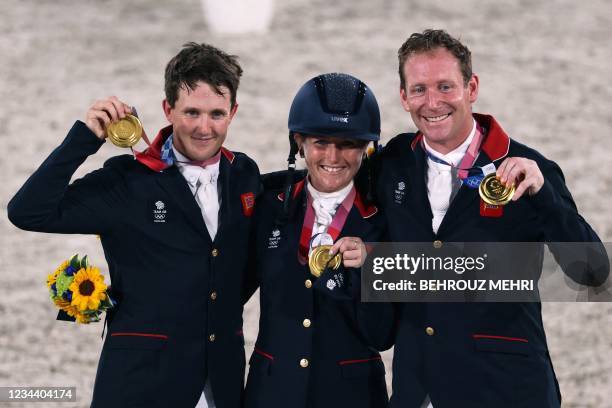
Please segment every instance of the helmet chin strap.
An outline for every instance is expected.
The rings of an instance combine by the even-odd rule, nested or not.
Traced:
[[[286,176],[284,188],[284,193],[283,212],[281,217],[282,218],[278,220],[280,224],[284,224],[288,220],[289,216],[289,211],[291,200],[291,194],[293,182],[294,173],[296,168],[296,155],[299,149],[297,143],[294,138],[294,132],[289,132],[290,151],[287,159],[288,165],[288,170]]]
[[[373,141],[373,146],[374,148],[371,157],[366,156],[365,161],[367,164],[367,189],[366,198],[369,202],[373,202],[375,199],[375,181],[373,176],[375,164],[372,162],[377,159],[376,155],[378,154],[379,146],[378,141]]]

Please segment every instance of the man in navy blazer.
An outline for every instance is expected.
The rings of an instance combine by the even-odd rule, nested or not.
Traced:
[[[259,190],[259,172],[255,163],[244,154],[231,152],[222,147],[229,126],[237,110],[236,95],[242,70],[235,57],[207,44],[188,43],[166,66],[163,110],[171,125],[162,129],[145,152],[111,158],[101,168],[72,183],[70,179],[77,168],[105,142],[107,126],[135,112],[116,97],[98,101],[87,112],[85,122],[77,121],[59,147],[55,149],[9,203],[8,214],[11,221],[20,228],[33,231],[59,233],[99,234],[108,263],[115,306],[108,314],[108,329],[98,367],[91,407],[197,407],[238,408],[241,404],[245,366],[242,327],[242,282],[247,260],[247,249],[254,199]]]
[[[435,248],[447,242],[598,242],[598,236],[579,214],[559,167],[534,150],[511,139],[492,116],[473,114],[471,106],[477,99],[480,80],[472,73],[470,50],[441,29],[412,34],[399,50],[400,97],[404,109],[409,112],[419,131],[415,134],[400,134],[388,143],[381,154],[378,190],[379,205],[385,210],[391,240],[398,242],[433,242]],[[394,408],[410,408],[428,405],[428,398],[434,408],[523,407],[559,407],[561,397],[547,346],[542,320],[540,303],[509,303],[403,303],[397,308],[396,337],[393,366],[393,394],[389,405]],[[478,193],[478,178],[486,171],[495,172],[503,184],[516,184],[516,191],[511,202],[504,206],[493,206],[483,202]],[[602,284],[608,277],[609,265],[604,250],[587,261],[586,273],[577,279],[584,284],[595,286]],[[591,267],[598,262],[603,268]]]

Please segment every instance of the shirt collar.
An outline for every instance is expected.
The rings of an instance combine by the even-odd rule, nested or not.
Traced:
[[[314,198],[327,199],[343,199],[347,196],[354,184],[353,180],[351,180],[348,185],[341,189],[340,190],[328,193],[318,191],[310,182],[307,182],[307,188],[309,192]]]
[[[329,193],[321,192],[315,189],[310,182],[306,182],[308,192],[314,200],[333,201],[339,204],[343,203],[345,199],[354,187],[354,183],[352,179],[349,184],[343,188],[337,191]],[[350,204],[348,209],[350,209],[353,203]]]
[[[196,165],[194,165],[187,163],[190,160],[182,154],[173,146],[172,146],[171,150],[175,160],[174,161],[179,171],[190,185],[194,186],[197,185],[198,180],[200,176],[204,172],[208,173],[212,175],[219,173],[219,161],[210,165],[206,166],[206,168]]]

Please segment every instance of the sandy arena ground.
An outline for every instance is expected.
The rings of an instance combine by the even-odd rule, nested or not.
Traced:
[[[77,404],[5,404],[0,406],[88,407],[101,343],[101,325],[79,326],[54,321],[55,313],[46,293],[45,278],[61,260],[74,253],[88,253],[92,261],[107,271],[97,237],[34,234],[18,230],[7,221],[5,208],[10,198],[55,146],[59,144],[75,119],[82,119],[89,105],[97,98],[114,95],[137,107],[149,135],[166,123],[161,110],[164,65],[186,41],[209,42],[240,56],[245,72],[239,94],[240,109],[230,130],[227,146],[250,154],[265,172],[284,167],[287,150],[286,119],[291,99],[303,81],[321,72],[343,71],[361,78],[375,91],[382,111],[384,142],[401,131],[414,130],[410,118],[399,106],[396,50],[410,33],[431,27],[444,28],[463,39],[473,52],[474,70],[480,75],[481,92],[474,110],[494,114],[512,137],[541,151],[561,165],[580,211],[605,241],[612,240],[612,160],[611,70],[612,3],[606,0],[579,1],[492,1],[472,0],[446,1],[368,0],[331,2],[320,0],[278,1],[269,33],[225,36],[209,32],[198,0],[66,1],[4,0],[0,6],[0,51],[4,61],[0,66],[0,138],[4,147],[0,156],[0,386],[77,386]],[[544,303],[543,312],[551,352],[564,398],[564,407],[612,407],[612,304]],[[245,331],[249,356],[257,330],[258,303],[252,300],[245,311]],[[102,165],[108,157],[125,152],[108,143],[78,171],[80,175]],[[392,352],[385,353],[389,382]]]

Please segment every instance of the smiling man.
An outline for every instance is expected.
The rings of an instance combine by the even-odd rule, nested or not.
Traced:
[[[163,109],[170,125],[162,129],[145,152],[111,158],[103,167],[70,184],[70,180],[77,168],[106,141],[107,127],[135,111],[115,96],[98,101],[87,111],[85,122],[77,121],[62,144],[49,156],[9,203],[8,216],[15,225],[26,230],[59,233],[96,234],[100,236],[109,267],[113,297],[118,303],[108,314],[108,329],[99,363],[91,407],[197,407],[240,408],[245,368],[241,294],[253,203],[259,189],[259,173],[256,164],[243,154],[231,152],[222,147],[237,109],[236,95],[242,70],[235,57],[207,44],[188,43],[166,66]]]
[[[472,105],[477,99],[480,79],[472,72],[471,54],[466,46],[443,30],[428,30],[411,35],[398,51],[401,103],[418,128],[417,134],[399,134],[386,145],[381,155],[377,197],[385,212],[390,240],[398,242],[433,242],[436,249],[447,242],[599,242],[597,235],[579,214],[559,167],[534,150],[511,139],[492,116],[472,113]],[[397,329],[393,366],[393,394],[389,405],[394,408],[416,408],[431,403],[435,408],[492,407],[560,407],[560,393],[548,350],[539,303],[508,303],[398,303],[398,318],[388,323]],[[478,187],[485,174],[496,173],[502,183],[516,187],[512,201],[505,205],[490,205],[479,198]],[[584,275],[571,277],[582,284],[596,286],[607,280],[608,268],[591,266],[608,264],[604,251],[588,258]]]

